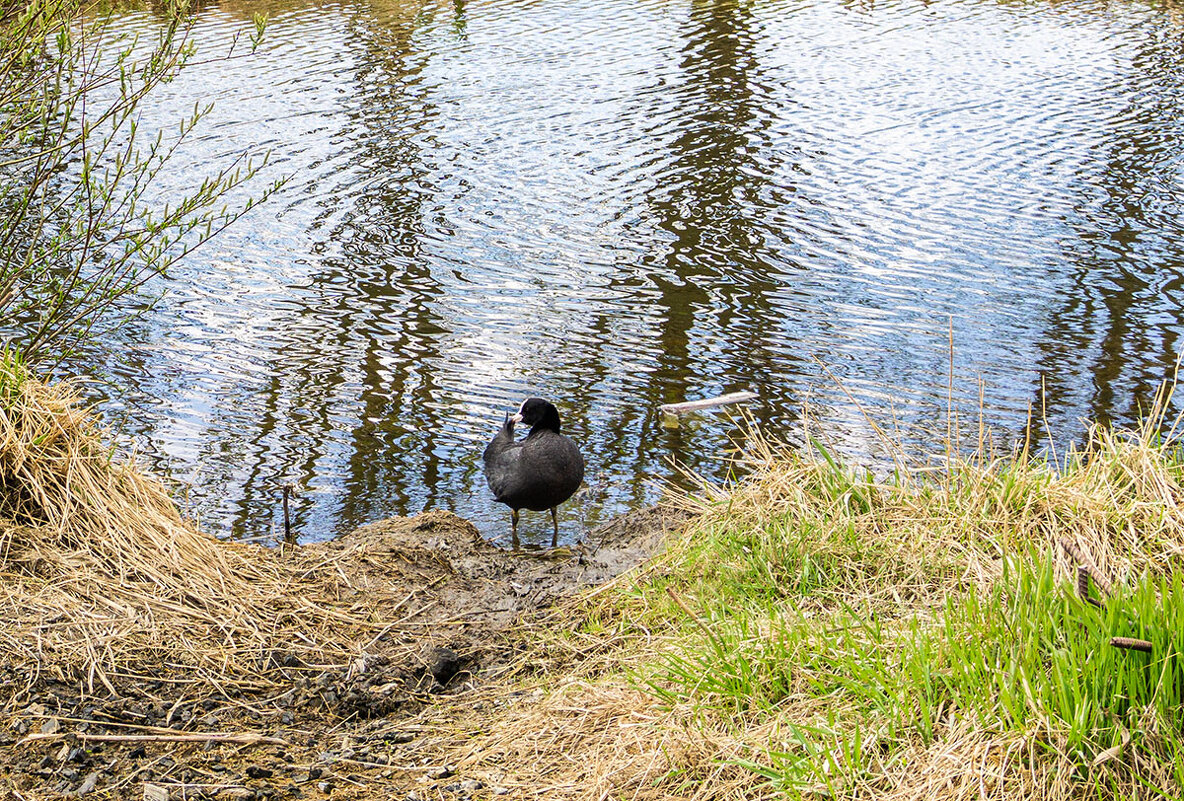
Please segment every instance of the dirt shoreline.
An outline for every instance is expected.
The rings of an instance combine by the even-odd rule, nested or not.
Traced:
[[[470,522],[445,511],[369,524],[335,541],[302,546],[291,557],[336,572],[335,589],[342,604],[366,610],[368,597],[402,599],[368,611],[387,621],[369,641],[357,643],[357,656],[346,669],[326,669],[278,650],[268,655],[270,672],[285,678],[258,695],[231,688],[219,694],[162,667],[160,676],[122,679],[105,698],[84,694],[79,686],[0,665],[0,689],[9,699],[0,709],[0,787],[7,799],[82,797],[125,799],[465,798],[520,797],[522,788],[491,786],[452,772],[442,756],[455,746],[433,721],[453,707],[479,711],[481,704],[497,704],[515,675],[539,669],[521,660],[531,631],[557,603],[640,564],[659,549],[667,533],[688,521],[687,513],[661,506],[626,514],[593,531],[581,545],[544,552],[510,553],[482,540]]]

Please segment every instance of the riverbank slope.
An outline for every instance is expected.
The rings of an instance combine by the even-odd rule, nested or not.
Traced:
[[[595,533],[584,546],[527,558],[491,547],[462,519],[441,511],[366,527],[334,542],[281,551],[210,540],[180,518],[162,488],[116,455],[68,390],[0,374],[0,611],[10,623],[0,636],[0,777],[10,797],[215,798],[778,798],[1129,798],[1173,796],[1183,789],[1184,625],[1184,467],[1157,406],[1142,429],[1128,434],[1095,426],[1085,447],[1058,459],[981,448],[964,459],[913,458],[894,444],[898,469],[888,477],[845,466],[820,442],[799,450],[752,438],[750,476],[727,491],[708,487],[670,508],[639,512]]]

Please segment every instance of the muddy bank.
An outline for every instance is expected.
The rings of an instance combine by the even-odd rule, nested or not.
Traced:
[[[164,665],[156,675],[118,680],[103,692],[83,692],[84,683],[0,665],[0,690],[5,698],[0,744],[0,779],[8,797],[245,798],[497,797],[515,792],[454,775],[434,758],[432,714],[448,703],[494,703],[488,689],[513,672],[539,669],[518,658],[529,632],[559,600],[615,577],[653,554],[669,531],[686,522],[687,513],[658,507],[626,515],[592,532],[582,545],[545,552],[508,552],[483,541],[469,522],[443,511],[368,525],[336,541],[297,548],[284,558],[334,596],[343,624],[365,618],[372,633],[354,643],[356,655],[347,667],[319,664],[305,642],[272,649],[266,656],[269,681],[261,692],[195,680]]]

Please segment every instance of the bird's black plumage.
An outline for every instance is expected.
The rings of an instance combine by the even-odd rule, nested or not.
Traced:
[[[584,462],[576,443],[560,433],[560,418],[557,410],[551,403],[539,398],[528,398],[521,406],[517,414],[507,416],[502,426],[483,453],[485,476],[496,500],[509,506],[511,510],[513,547],[518,548],[517,527],[519,510],[523,508],[538,511],[550,509],[553,523],[552,547],[556,546],[558,533],[556,507],[573,495],[583,480]],[[514,427],[518,421],[532,426],[528,436],[519,442],[514,437]]]

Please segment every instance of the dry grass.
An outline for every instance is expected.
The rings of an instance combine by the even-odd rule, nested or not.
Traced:
[[[755,790],[751,773],[733,762],[748,755],[751,747],[724,720],[711,720],[685,709],[672,710],[655,707],[650,697],[634,688],[574,679],[553,690],[515,703],[492,730],[479,726],[462,733],[470,744],[455,760],[458,769],[491,785],[509,788],[515,797],[610,798],[760,799],[777,795]]]
[[[315,578],[322,573],[297,560],[285,561],[268,549],[213,540],[182,519],[164,487],[140,471],[131,459],[119,459],[102,429],[67,384],[48,386],[33,379],[15,359],[6,355],[0,362],[0,618],[0,652],[5,666],[21,669],[30,686],[44,677],[82,683],[88,692],[114,692],[119,681],[147,675],[229,691],[265,688],[278,661],[325,667],[347,664],[358,638],[369,634],[370,623],[336,604],[330,588]]]

